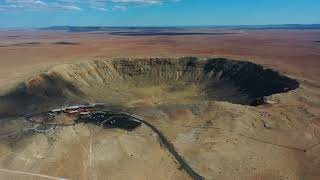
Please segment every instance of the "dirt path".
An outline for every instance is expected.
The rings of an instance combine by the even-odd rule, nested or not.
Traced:
[[[0,169],[0,172],[11,173],[15,174],[28,175],[39,177],[50,179],[55,180],[66,180],[68,179],[55,177],[39,174],[27,172],[17,171],[5,169]]]
[[[45,133],[50,131],[54,129],[54,125],[48,125],[51,126],[46,129],[42,129],[40,128],[44,126],[42,125],[34,125],[33,127],[21,129],[10,133],[8,134],[2,135],[1,134],[0,139],[8,137],[21,133],[26,133],[32,131],[39,133]]]

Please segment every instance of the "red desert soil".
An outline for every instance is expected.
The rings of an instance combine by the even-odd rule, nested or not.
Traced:
[[[283,94],[275,94],[269,97],[270,105],[253,107],[224,102],[206,101],[198,103],[186,100],[196,89],[189,89],[187,94],[174,94],[175,98],[164,96],[160,87],[145,89],[141,88],[134,91],[143,97],[139,99],[125,100],[126,106],[134,112],[157,126],[175,146],[192,167],[203,176],[215,179],[297,179],[319,180],[319,171],[320,157],[319,134],[320,96],[319,92],[320,84],[320,30],[233,30],[233,34],[202,36],[197,35],[181,36],[113,36],[106,33],[76,33],[45,31],[0,31],[0,89],[7,89],[9,84],[20,82],[24,79],[31,80],[31,85],[36,85],[42,79],[30,79],[34,74],[38,74],[45,67],[81,60],[89,60],[94,56],[117,57],[210,56],[249,60],[280,70],[298,79],[301,84],[300,88]],[[117,130],[103,131],[97,126],[80,124],[73,127],[58,128],[52,135],[38,134],[18,141],[13,151],[10,143],[0,142],[0,164],[1,168],[48,175],[56,177],[69,177],[75,179],[90,179],[89,177],[117,179],[187,179],[187,175],[181,171],[177,171],[178,167],[171,157],[160,145],[155,134],[149,129],[143,126],[132,133]],[[0,130],[7,132],[24,126],[21,119],[11,121],[0,121]],[[64,65],[54,69],[62,74],[67,71]],[[102,99],[98,87],[99,92],[91,98]],[[115,97],[108,94],[105,98],[124,98],[119,96]],[[96,94],[90,88],[87,94]],[[265,129],[266,123],[273,128]],[[223,30],[201,30],[206,32]],[[85,93],[86,87],[82,87]]]
[[[320,74],[320,44],[316,42],[320,39],[320,30],[227,30],[234,34],[212,35],[164,36],[119,36],[102,33],[87,32],[83,33],[73,33],[53,31],[0,31],[0,83],[0,87],[27,75],[30,72],[39,71],[44,67],[85,58],[90,56],[120,57],[181,56],[213,56],[233,58],[238,59],[249,60],[275,68],[295,76],[301,76],[308,79],[319,80]],[[196,30],[199,31],[221,32],[223,30]],[[66,43],[58,43],[56,42],[68,42]]]

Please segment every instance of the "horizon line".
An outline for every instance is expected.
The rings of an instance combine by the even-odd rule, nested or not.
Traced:
[[[14,30],[15,29],[42,29],[42,30],[46,29],[50,30],[50,28],[218,28],[231,27],[229,28],[236,27],[253,27],[251,28],[258,27],[271,27],[269,28],[283,26],[289,28],[293,26],[307,26],[311,27],[313,26],[317,26],[317,28],[320,28],[320,23],[284,23],[282,24],[236,24],[206,25],[143,25],[123,26],[117,26],[97,25],[55,25],[49,26],[29,27],[0,27],[0,29]]]

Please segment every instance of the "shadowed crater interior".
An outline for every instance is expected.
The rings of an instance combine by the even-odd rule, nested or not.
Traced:
[[[286,92],[295,89],[299,87],[299,83],[295,80],[285,76],[275,71],[250,62],[230,60],[221,58],[204,58],[186,57],[184,58],[120,59],[100,59],[89,61],[63,65],[55,67],[46,72],[23,83],[13,91],[0,97],[1,102],[0,106],[0,116],[16,115],[30,111],[39,110],[48,106],[63,104],[67,102],[104,102],[108,104],[126,107],[131,107],[149,105],[169,104],[187,102],[192,102],[204,100],[221,101],[227,101],[233,103],[248,105],[258,105],[263,103],[263,97],[278,93]]]

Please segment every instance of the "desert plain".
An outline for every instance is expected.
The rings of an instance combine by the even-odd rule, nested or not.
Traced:
[[[103,102],[120,109],[139,115],[159,129],[171,142],[180,154],[194,170],[206,179],[280,179],[315,180],[320,178],[320,61],[320,30],[270,29],[214,29],[206,28],[172,29],[112,29],[108,31],[76,32],[45,30],[0,30],[0,91],[2,97],[13,91],[22,83],[33,86],[43,82],[41,74],[60,76],[82,92],[78,95],[69,90],[62,91],[65,98],[74,102]],[[0,171],[0,178],[31,179],[48,179],[57,178],[80,179],[192,179],[163,146],[154,132],[144,125],[131,132],[115,129],[106,129],[90,124],[77,124],[73,126],[59,127],[49,133],[24,133],[11,137],[6,135],[32,125],[19,115],[3,117],[0,113],[0,135],[0,168],[11,171]],[[237,94],[246,100],[246,97],[229,84],[212,96],[206,91],[207,86],[198,82],[196,77],[203,78],[202,72],[197,73],[178,67],[167,67],[167,59],[177,59],[191,56],[199,59],[220,58],[249,61],[277,71],[286,76],[299,82],[299,87],[287,92],[277,93],[267,96],[267,103],[256,106],[233,100]],[[49,97],[45,103],[33,104],[25,104],[35,110],[60,104]],[[146,72],[159,64],[161,74],[167,71],[169,75],[159,75],[158,69],[142,77],[134,77],[137,73]],[[156,59],[149,63],[140,62],[142,68],[129,64],[142,59]],[[111,63],[130,59],[118,67]],[[136,67],[135,72],[127,72],[126,67]],[[189,71],[186,76],[176,73],[184,70]],[[216,98],[217,93],[220,97],[225,93],[230,95],[223,98]],[[21,109],[22,100],[14,103]],[[166,63],[156,60],[164,58]],[[1,108],[12,108],[1,104]],[[253,78],[261,76],[257,74]]]

